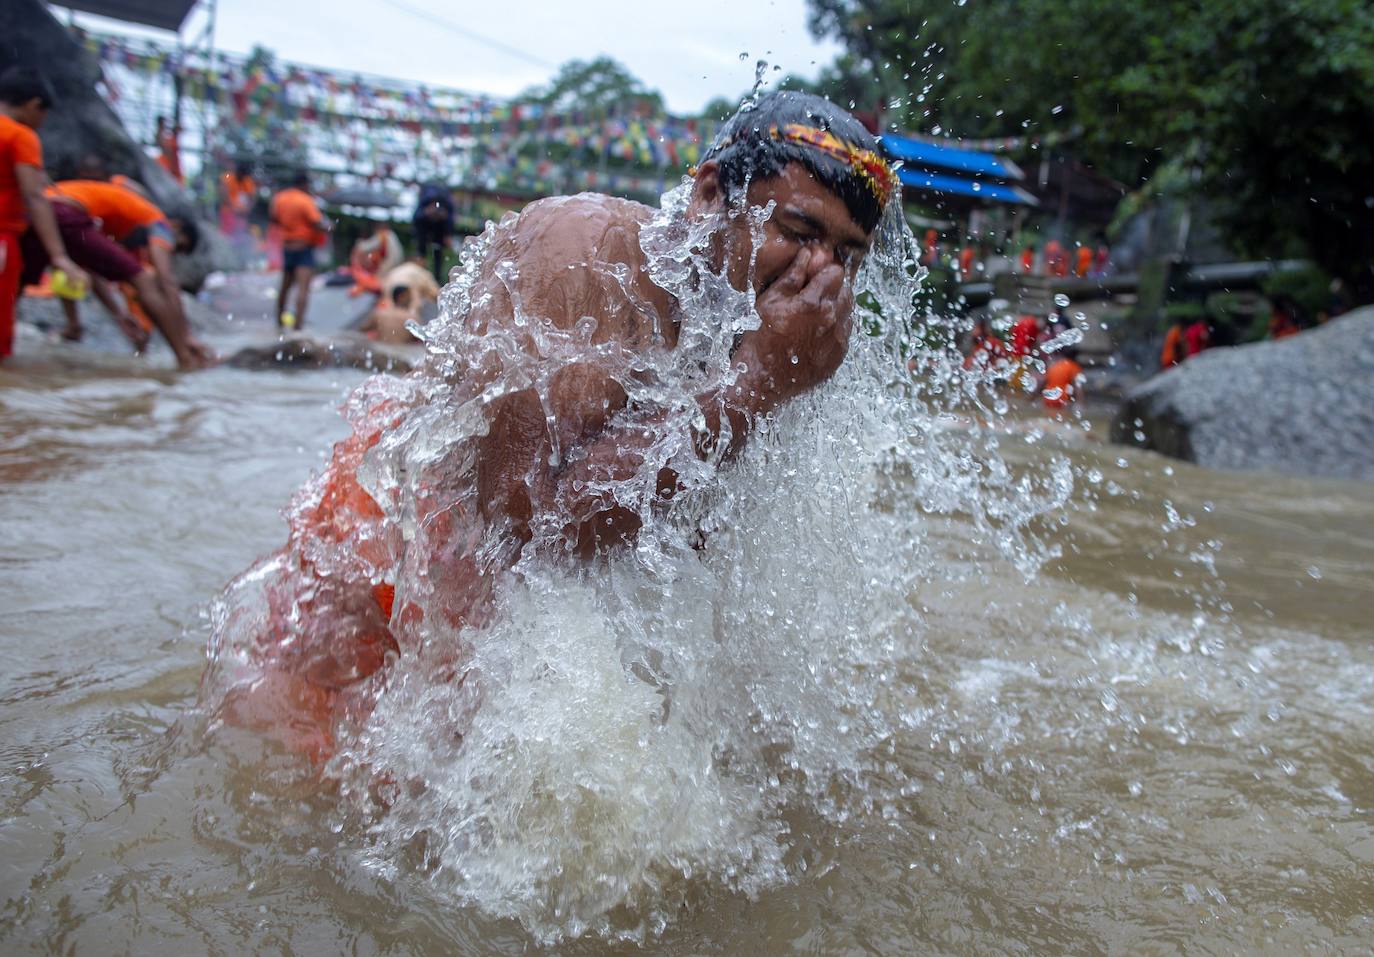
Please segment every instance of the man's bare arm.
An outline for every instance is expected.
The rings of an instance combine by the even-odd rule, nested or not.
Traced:
[[[86,282],[87,274],[70,259],[65,248],[51,205],[43,190],[50,184],[46,174],[40,167],[19,163],[15,168],[15,176],[27,207],[33,228],[48,254],[52,266],[63,271],[75,282]]]

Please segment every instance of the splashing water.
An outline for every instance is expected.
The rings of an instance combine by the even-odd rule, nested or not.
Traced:
[[[922,784],[904,779],[886,752],[912,711],[894,685],[899,667],[922,654],[921,618],[911,608],[912,593],[972,562],[996,562],[1029,578],[1056,549],[1036,532],[1036,520],[1063,506],[1074,486],[1066,460],[1032,472],[1004,462],[994,437],[951,427],[953,408],[989,410],[986,383],[950,350],[926,345],[936,321],[915,315],[915,244],[894,201],[858,276],[855,330],[846,359],[830,382],[759,421],[743,453],[731,461],[698,457],[692,441],[702,422],[697,396],[735,381],[731,353],[738,334],[759,325],[751,292],[740,292],[712,271],[705,251],[722,218],[689,219],[685,182],[640,229],[639,242],[652,283],[672,296],[680,328],[675,349],[626,352],[596,339],[599,315],[560,331],[519,294],[514,214],[464,245],[463,264],[443,293],[441,318],[426,328],[427,362],[407,378],[372,378],[348,400],[354,435],[292,505],[289,546],[236,580],[216,607],[205,708],[233,721],[253,693],[326,714],[328,728],[313,740],[341,794],[338,823],[368,866],[520,923],[544,941],[594,933],[639,941],[663,930],[705,881],[751,895],[802,874],[797,814],[838,828]],[[590,360],[609,372],[630,398],[618,425],[645,437],[633,476],[591,481],[594,493],[636,514],[642,526],[632,546],[590,563],[569,557],[570,498],[553,495],[522,532],[486,513],[479,489],[490,407],[522,392],[536,398],[550,429],[525,478],[533,488],[542,469],[578,458],[551,415],[562,373]],[[595,262],[606,298],[650,311],[631,268]],[[498,297],[510,297],[511,325],[495,328],[477,317]],[[666,503],[656,492],[664,465],[677,470],[680,490]],[[758,248],[769,208],[747,211]]]

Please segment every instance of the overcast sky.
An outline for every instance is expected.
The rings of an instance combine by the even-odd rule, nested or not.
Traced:
[[[244,54],[257,42],[274,50],[280,58],[320,66],[361,71],[506,96],[547,80],[564,60],[607,54],[621,61],[648,86],[662,91],[672,112],[695,112],[716,95],[733,97],[752,85],[756,60],[762,58],[786,71],[812,76],[838,52],[837,44],[813,40],[806,27],[806,0],[579,0],[481,0],[334,0],[326,5],[292,0],[219,0],[216,34],[218,48]],[[98,29],[133,32],[129,27],[78,14],[78,21]],[[195,32],[204,15],[193,12],[187,32]]]

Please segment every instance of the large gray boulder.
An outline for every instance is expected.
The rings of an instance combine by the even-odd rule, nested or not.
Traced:
[[[1238,347],[1210,350],[1131,389],[1112,426],[1112,440],[1151,449],[1209,467],[1271,470],[1285,473],[1374,481],[1374,307],[1364,308],[1297,336]]]
[[[37,69],[52,86],[57,100],[40,131],[46,167],[53,180],[72,177],[81,159],[90,153],[102,157],[110,174],[121,173],[142,183],[165,212],[182,215],[199,215],[188,193],[131,139],[118,117],[98,93],[95,85],[101,77],[100,64],[38,0],[0,0],[0,71],[15,64]],[[185,289],[196,291],[210,272],[239,267],[234,252],[212,224],[200,218],[202,243],[192,255],[177,257],[178,277]]]

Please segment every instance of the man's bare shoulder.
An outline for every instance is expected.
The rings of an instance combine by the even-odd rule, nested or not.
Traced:
[[[545,198],[526,205],[515,224],[513,237],[520,246],[533,249],[542,257],[566,263],[583,263],[591,261],[642,261],[638,240],[639,230],[655,212],[644,204],[596,193],[581,193],[576,195]]]
[[[510,228],[505,249],[497,253],[500,259],[515,258],[519,265],[518,282],[527,306],[532,307],[558,326],[569,326],[585,315],[595,316],[601,323],[600,334],[635,341],[659,328],[660,319],[667,311],[668,295],[652,283],[645,269],[645,257],[639,242],[640,229],[656,212],[643,204],[593,193],[543,199],[527,205]]]

